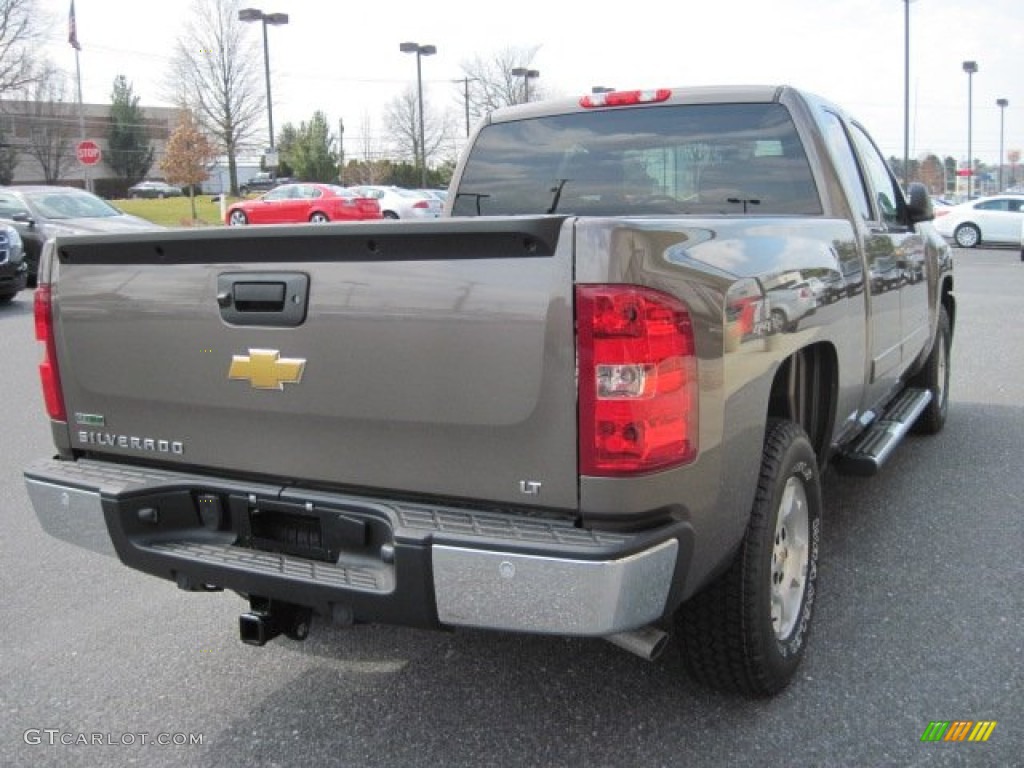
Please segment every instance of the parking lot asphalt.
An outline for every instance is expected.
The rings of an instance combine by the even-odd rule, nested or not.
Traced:
[[[1019,322],[1024,315],[1024,267],[1017,250],[956,251],[957,313],[950,418],[942,435],[909,439],[877,478],[828,477],[816,621],[807,658],[792,686],[774,699],[752,701],[707,691],[686,680],[674,649],[655,663],[643,662],[600,640],[574,640],[482,632],[437,633],[372,626],[317,631],[305,644],[280,639],[259,650],[239,643],[237,619],[247,604],[234,594],[195,595],[44,535],[35,519],[20,478],[23,465],[53,452],[34,369],[40,353],[32,338],[31,292],[0,308],[0,397],[4,414],[0,453],[0,766],[641,766],[842,766],[1019,765],[1024,747],[1024,633],[1021,628],[1024,536],[1024,353]],[[996,721],[987,743],[920,741],[930,721]]]

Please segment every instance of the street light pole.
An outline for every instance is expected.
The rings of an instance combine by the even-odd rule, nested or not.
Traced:
[[[997,105],[1000,109],[1000,134],[998,182],[999,186],[997,192],[1001,194],[1004,190],[1003,177],[1004,153],[1004,126],[1005,110],[1009,103],[1004,97],[996,100]]]
[[[964,61],[962,66],[964,71],[968,74],[968,114],[967,169],[968,173],[967,178],[967,198],[971,199],[973,192],[973,181],[974,171],[972,155],[973,151],[972,146],[972,84],[973,76],[978,70],[978,65],[976,61]]]
[[[510,70],[511,75],[524,78],[524,101],[528,103],[530,101],[529,86],[529,82],[531,78],[538,78],[541,73],[537,70],[518,67]]]
[[[465,121],[466,137],[468,138],[471,132],[470,113],[470,102],[469,83],[478,80],[478,78],[472,78],[467,76],[459,80],[452,81],[464,83],[464,99]]]
[[[288,23],[289,15],[282,13],[263,13],[260,9],[248,8],[239,10],[238,15],[239,20],[245,22],[261,21],[262,25],[266,85],[269,139],[269,148],[272,153],[275,146],[273,123],[271,85],[267,25],[284,25]]]
[[[435,45],[420,45],[414,42],[400,43],[400,51],[408,53],[415,53],[417,65],[417,85],[419,120],[419,154],[418,161],[420,165],[421,177],[421,184],[422,188],[427,188],[426,171],[425,138],[423,95],[421,65],[421,57],[435,54],[437,50]]]
[[[904,189],[908,186],[910,181],[909,162],[909,137],[910,131],[909,127],[910,121],[909,115],[910,103],[910,14],[909,4],[914,0],[903,0],[905,7],[905,47],[904,54],[904,150],[903,165]]]

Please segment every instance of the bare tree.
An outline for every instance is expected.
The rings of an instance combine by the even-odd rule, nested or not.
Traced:
[[[169,72],[168,85],[172,97],[181,107],[192,110],[209,133],[216,137],[228,161],[231,194],[238,194],[236,157],[239,150],[252,141],[264,114],[265,96],[262,90],[262,53],[255,42],[247,41],[242,29],[246,24],[238,20],[239,0],[197,0],[184,33],[178,40]]]
[[[461,66],[465,77],[457,82],[462,91],[467,77],[469,81],[469,111],[472,118],[478,120],[490,112],[502,107],[526,102],[526,86],[524,78],[511,74],[514,68],[529,68],[539,49],[539,45],[531,48],[509,47],[497,52],[489,58],[478,56]],[[543,89],[534,81],[530,86],[531,100],[542,99]],[[464,91],[459,97],[465,99]]]
[[[384,118],[395,150],[399,157],[415,164],[419,153],[419,129],[418,96],[416,89],[411,86],[386,105]],[[430,160],[437,155],[445,142],[449,132],[446,117],[437,115],[425,101],[424,106],[424,156],[426,164],[430,166]]]
[[[69,165],[74,160],[73,141],[79,129],[73,106],[65,102],[66,82],[63,73],[47,68],[29,93],[28,109],[31,116],[31,131],[25,152],[39,163],[46,183],[53,184],[60,180]]]
[[[24,91],[40,81],[48,69],[37,56],[37,51],[52,23],[48,15],[40,12],[37,6],[37,0],[0,0],[0,96],[12,91]]]

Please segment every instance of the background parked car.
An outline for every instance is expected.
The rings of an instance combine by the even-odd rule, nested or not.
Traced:
[[[1005,194],[980,198],[953,206],[935,220],[935,228],[943,237],[951,238],[959,247],[972,248],[982,243],[1016,244],[1024,221],[1024,195]]]
[[[380,206],[382,217],[390,219],[413,219],[436,218],[441,215],[443,204],[440,199],[424,192],[389,186],[364,185],[350,188],[354,191],[362,195],[376,199]]]
[[[231,205],[225,213],[227,225],[298,223],[323,223],[331,221],[344,221],[381,219],[381,211],[377,201],[340,186],[325,184],[289,184],[279,186],[256,199],[240,201]]]
[[[24,260],[23,245],[17,230],[12,223],[0,222],[0,305],[12,300],[16,294],[27,286],[28,272],[27,266]]]
[[[95,195],[73,187],[51,186],[17,186],[0,188],[0,218],[7,219],[16,227],[24,244],[25,260],[28,266],[30,286],[35,283],[40,253],[45,240],[58,235],[153,229],[164,229],[160,226],[142,218],[127,214]]]
[[[255,192],[263,192],[271,190],[281,185],[293,183],[295,180],[290,177],[278,177],[268,172],[259,172],[239,185],[239,190],[242,195],[246,195]]]
[[[766,295],[769,312],[770,327],[773,332],[792,332],[796,331],[801,318],[815,313],[818,302],[813,287],[805,280],[800,282],[775,287],[767,291]]]
[[[128,194],[130,198],[165,198],[182,196],[183,192],[181,188],[162,181],[143,181],[134,185],[128,189]]]

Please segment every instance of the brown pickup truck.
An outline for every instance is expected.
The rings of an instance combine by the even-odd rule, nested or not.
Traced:
[[[279,634],[304,638],[314,617],[325,623],[380,622],[443,629],[466,627],[608,639],[651,658],[675,635],[692,676],[710,685],[762,696],[785,687],[804,653],[815,600],[821,530],[829,519],[820,476],[829,467],[868,475],[879,469],[909,429],[936,433],[947,418],[950,347],[956,315],[950,249],[932,229],[930,198],[919,184],[903,192],[866,130],[839,107],[791,87],[753,86],[616,92],[500,110],[482,123],[456,169],[445,218],[434,221],[176,231],[57,239],[44,253],[35,303],[43,389],[57,454],[24,470],[30,497],[45,530],[80,545],[115,551],[125,564],[193,591],[233,589],[250,602],[239,623],[242,640],[259,646]]]

